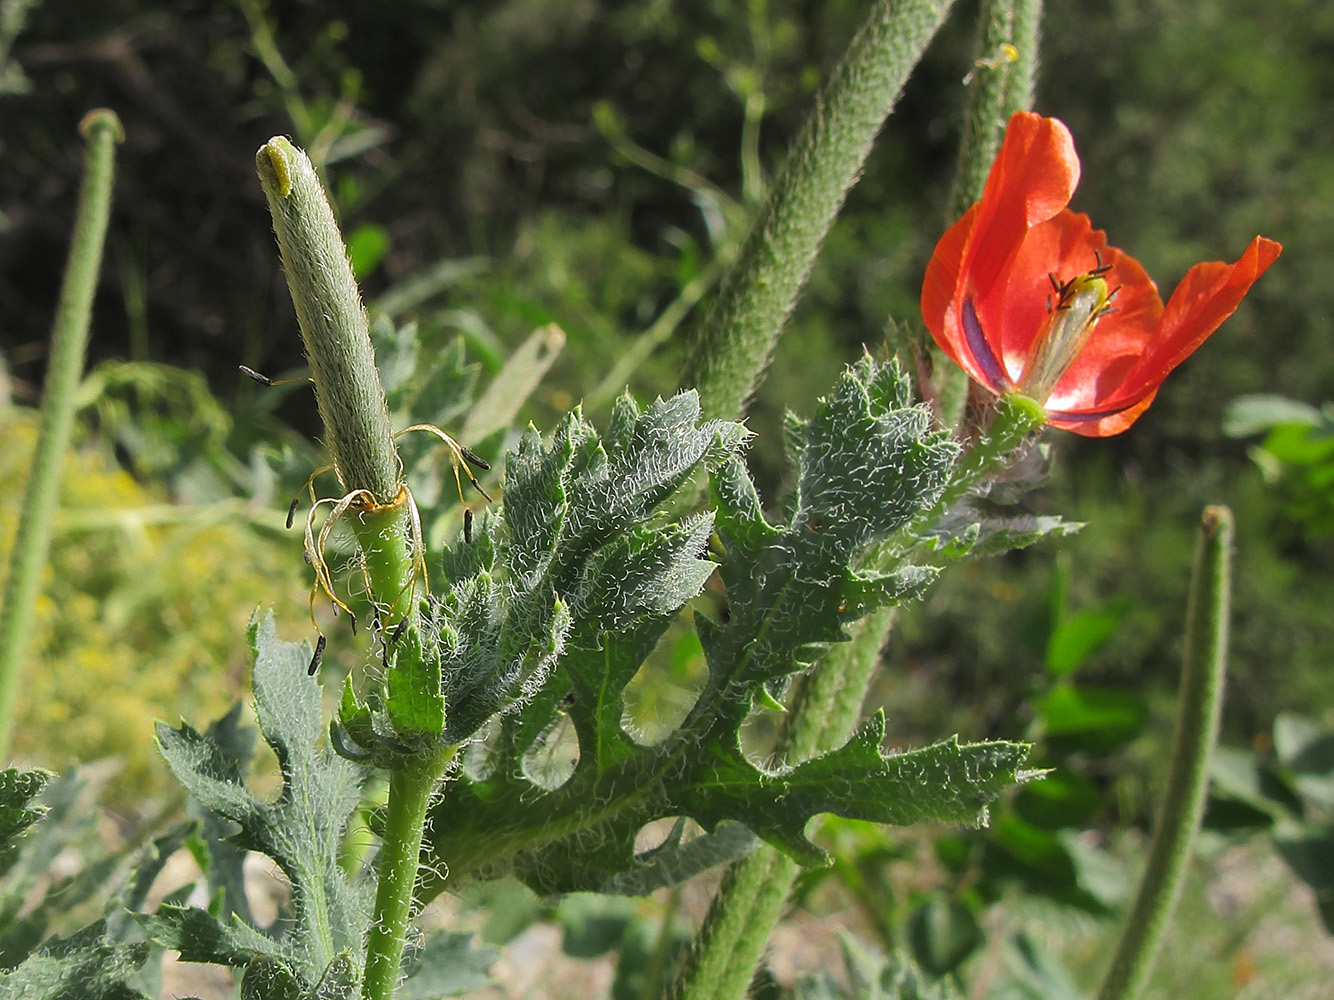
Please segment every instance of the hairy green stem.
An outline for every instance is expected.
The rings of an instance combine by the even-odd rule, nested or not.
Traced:
[[[363,996],[368,1000],[391,1000],[398,982],[405,940],[412,914],[413,891],[417,880],[426,814],[434,787],[455,755],[457,747],[447,747],[414,761],[407,766],[391,773],[383,842],[380,854],[374,919],[369,936]]]
[[[1230,509],[1213,505],[1204,511],[1189,594],[1184,661],[1170,770],[1148,856],[1132,910],[1126,920],[1113,962],[1098,994],[1099,1000],[1130,1000],[1141,995],[1157,955],[1167,920],[1177,901],[1205,805],[1209,764],[1217,737],[1226,664],[1230,598],[1230,567],[1234,528]]]
[[[1043,12],[1043,0],[1014,0],[1014,9],[1011,40],[1017,51],[1017,57],[1009,70],[1003,118],[1007,121],[1016,111],[1031,110],[1034,104],[1041,38],[1041,23]]]
[[[659,995],[671,956],[674,939],[674,924],[680,907],[682,894],[682,883],[677,883],[671,887],[663,908],[658,935],[644,971],[643,981],[637,1000],[655,1000]]]
[[[413,584],[410,516],[401,478],[401,467],[364,310],[342,237],[325,192],[307,155],[283,137],[274,137],[257,151],[257,171],[269,205],[285,271],[315,387],[318,408],[338,478],[349,495],[360,490],[373,499],[357,501],[349,521],[365,557],[371,592],[383,611],[390,609],[383,622],[388,627],[401,617],[411,603],[398,600]]]
[[[777,339],[808,276],[820,246],[861,168],[874,138],[891,109],[906,78],[949,10],[952,0],[877,0],[817,101],[816,107],[790,152],[765,205],[696,334],[682,384],[698,388],[705,416],[732,418],[738,414],[759,381]]]
[[[1029,109],[1032,102],[1037,62],[1038,35],[1042,8],[1041,0],[984,0],[980,14],[975,61],[970,75],[960,148],[949,209],[949,221],[957,220],[981,196],[990,167],[998,151],[1006,123],[1016,111]]]
[[[0,759],[9,752],[22,665],[30,641],[33,614],[52,537],[52,523],[75,413],[75,394],[83,369],[94,295],[100,270],[111,205],[114,174],[114,147],[125,136],[120,121],[112,111],[101,109],[90,112],[79,125],[87,145],[84,177],[75,214],[75,226],[52,331],[50,353],[43,396],[40,428],[20,515],[0,615]]]
[[[777,923],[801,866],[779,850],[762,843],[755,851],[729,868],[686,962],[678,976],[672,996],[677,1000],[739,1000],[744,997],[773,927]],[[850,642],[834,646],[804,678],[788,717],[782,742],[791,765],[836,748],[846,741],[858,719],[861,705],[897,609],[883,608],[862,621]]]

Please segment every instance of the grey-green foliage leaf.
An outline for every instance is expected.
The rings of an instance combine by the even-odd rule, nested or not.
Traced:
[[[763,516],[757,495],[740,461],[732,460],[714,483],[718,530],[729,554],[720,570],[727,589],[729,617],[726,627],[699,626],[714,685],[747,696],[733,699],[728,721],[739,722],[749,708],[749,695],[757,685],[784,676],[813,659],[826,644],[846,639],[843,626],[877,607],[914,595],[930,578],[930,569],[907,566],[887,567],[875,572],[854,569],[854,558],[873,542],[881,541],[936,504],[944,489],[958,448],[942,434],[932,430],[926,410],[906,405],[906,379],[894,366],[878,367],[868,358],[842,376],[832,394],[821,402],[815,416],[802,427],[797,487],[789,524],[771,526]]]
[[[803,830],[812,816],[828,811],[849,818],[902,826],[931,821],[979,825],[985,821],[987,804],[1001,791],[1022,779],[1019,769],[1028,753],[1025,746],[1005,741],[962,745],[955,738],[916,750],[886,755],[879,750],[885,724],[881,714],[872,719],[845,746],[780,773],[765,773],[735,754],[719,755],[693,787],[682,792],[679,804],[708,828],[721,819],[737,819],[805,864],[820,864],[826,855],[806,838]]]
[[[12,767],[0,770],[0,876],[7,872],[17,852],[17,842],[26,830],[46,812],[45,808],[32,802],[54,775],[44,770]]]
[[[617,403],[605,443],[576,410],[561,424],[548,444],[530,428],[506,463],[504,519],[487,518],[476,541],[447,559],[447,575],[458,582],[438,605],[448,742],[465,740],[496,713],[534,696],[568,645],[597,649],[602,631],[632,632],[639,623],[662,621],[698,592],[713,565],[700,557],[710,529],[708,518],[695,518],[676,525],[651,524],[663,504],[701,467],[713,467],[738,448],[745,433],[738,424],[700,420],[699,402],[693,393],[684,393],[640,411],[627,396]]]
[[[395,1000],[430,1000],[461,995],[484,987],[491,982],[489,971],[499,957],[498,949],[478,945],[471,934],[444,932],[437,932],[427,939],[423,946],[408,956],[406,978],[395,994]]]
[[[248,927],[235,912],[230,919],[213,918],[214,926],[206,931],[201,917],[187,918],[169,911],[147,924],[152,934],[177,941],[185,928],[195,934],[192,945],[203,954],[210,936],[219,953],[214,961],[234,962],[238,947],[279,955],[307,986],[320,983],[340,952],[362,956],[369,913],[369,886],[349,878],[339,864],[343,830],[358,801],[366,771],[320,746],[323,724],[319,682],[306,674],[310,651],[303,645],[278,641],[271,616],[252,625],[250,636],[255,659],[253,684],[261,733],[278,758],[283,786],[276,800],[258,798],[245,784],[245,775],[235,754],[189,726],[158,726],[158,745],[174,775],[203,807],[240,827],[230,840],[240,847],[267,855],[281,867],[292,884],[293,923],[279,943]]]
[[[43,772],[25,772],[5,776],[6,823],[12,829],[21,828],[46,812],[40,831],[22,844],[0,903],[0,968],[12,970],[0,974],[0,996],[47,998],[135,998],[146,995],[140,985],[155,978],[151,969],[144,969],[151,950],[135,927],[130,911],[142,905],[150,885],[167,859],[181,844],[192,825],[181,823],[145,847],[117,892],[109,892],[112,876],[125,874],[125,855],[84,850],[84,864],[74,876],[54,880],[45,862],[70,846],[88,846],[84,836],[91,818],[91,794],[97,783],[77,768],[46,787],[42,806],[31,805],[33,796],[51,776]],[[94,922],[68,937],[42,940],[49,927],[67,925],[91,912]],[[27,911],[16,920],[15,900],[26,898]]]
[[[309,995],[309,1000],[355,1000],[359,997],[362,980],[361,969],[357,959],[345,951],[337,955],[326,969],[323,976],[313,992]]]
[[[180,847],[193,824],[182,822],[143,848],[120,888],[103,902],[104,887],[112,873],[124,874],[124,856],[86,857],[84,870],[74,877],[55,881],[35,909],[0,933],[0,968],[12,970],[0,975],[0,996],[43,998],[128,998],[154,994],[160,977],[154,964],[147,962],[152,950],[136,927],[133,911],[144,905],[150,886],[170,856]],[[99,905],[102,910],[88,926],[71,935],[39,943],[48,923],[69,922],[73,912],[91,907],[96,914]],[[53,837],[61,841],[59,823]],[[81,779],[75,785],[87,787]]]
[[[124,872],[124,856],[107,850],[100,834],[94,803],[115,768],[108,762],[73,767],[45,785],[31,808],[43,810],[38,829],[19,839],[7,871],[0,883],[0,967],[12,967],[34,952],[53,927],[62,930],[77,927],[98,916],[112,889],[111,880]],[[53,863],[65,851],[84,861],[73,874],[52,878]],[[23,781],[15,790],[22,795]]]
[[[265,954],[259,954],[246,964],[240,987],[241,1000],[307,1000],[307,988],[302,979],[284,959]]]
[[[10,867],[0,899],[0,925],[22,904],[22,900],[37,883],[45,879],[55,858],[64,850],[72,849],[91,857],[97,843],[96,826],[90,806],[111,772],[101,764],[70,768],[60,776],[43,783],[39,800],[31,807],[40,810],[43,835],[10,842],[18,846],[18,853],[9,860]],[[22,779],[15,785],[15,793],[21,795],[31,779]]]
[[[245,889],[244,863],[246,851],[228,839],[235,831],[235,823],[209,810],[196,800],[191,800],[186,808],[199,823],[199,835],[189,846],[204,872],[205,883],[215,916],[225,920],[234,912],[243,923],[255,927]],[[254,728],[242,724],[242,704],[238,701],[227,713],[208,728],[206,737],[239,774],[249,774],[257,741]],[[267,930],[271,936],[277,932],[276,926]]]
[[[923,973],[908,957],[897,953],[887,958],[863,947],[847,933],[839,935],[848,985],[840,985],[826,972],[798,981],[794,1000],[961,1000],[962,995],[951,980],[934,978]]]
[[[246,923],[236,913],[224,918],[212,911],[173,903],[163,903],[154,914],[141,918],[141,922],[157,944],[179,952],[183,961],[215,964],[244,968],[259,954],[281,959],[284,951],[283,944]]]
[[[176,824],[151,842],[139,853],[134,866],[125,882],[114,895],[109,906],[105,926],[107,940],[122,941],[137,941],[142,935],[136,926],[139,910],[146,905],[153,884],[170,859],[195,831],[194,822],[187,821]]]
[[[992,556],[1027,547],[1045,539],[1059,539],[1076,533],[1084,528],[1083,522],[1072,522],[1058,516],[1008,513],[1002,509],[985,510],[974,502],[964,501],[951,510],[936,526],[927,540],[927,546],[945,558],[977,557]]]
[[[737,861],[753,850],[760,842],[753,832],[741,823],[722,821],[712,831],[683,842],[684,821],[678,820],[671,834],[664,843],[637,856],[633,867],[617,873],[597,887],[600,893],[634,896],[645,896],[661,888],[678,885],[705,871]]]
[[[68,938],[50,941],[11,971],[0,973],[0,996],[20,998],[24,1000],[147,1000],[147,996],[130,984],[148,957],[151,946],[146,942],[127,944],[107,940],[100,926],[93,925]]]
[[[692,396],[640,412],[626,401],[617,407],[604,443],[575,415],[546,446],[531,435],[511,467],[504,518],[485,567],[533,588],[542,579],[578,607],[559,672],[501,729],[484,776],[453,781],[436,807],[432,847],[451,863],[452,879],[512,872],[539,892],[662,884],[716,851],[729,821],[741,824],[807,863],[823,859],[803,833],[810,818],[824,810],[895,823],[927,821],[978,822],[997,791],[1020,780],[1024,748],[1011,744],[960,745],[953,741],[899,755],[883,756],[876,722],[845,746],[787,771],[763,771],[742,753],[737,732],[758,690],[792,675],[828,644],[845,638],[843,625],[879,606],[914,596],[935,571],[903,562],[860,568],[857,560],[868,548],[919,520],[938,503],[957,450],[910,401],[908,382],[898,370],[866,361],[847,373],[810,422],[791,422],[801,472],[787,523],[770,523],[736,449],[740,435],[724,430],[712,455],[702,445]],[[637,744],[622,728],[623,690],[668,625],[668,611],[691,594],[705,573],[695,548],[708,522],[644,520],[671,489],[640,487],[648,471],[684,467],[668,458],[675,443],[694,440],[691,454],[711,465],[729,613],[721,624],[694,617],[710,664],[707,685],[681,728],[654,747]],[[563,786],[547,789],[527,779],[516,761],[563,706],[579,735],[579,762]],[[715,831],[719,841],[669,843],[660,855],[635,858],[635,838],[647,821],[689,816]]]

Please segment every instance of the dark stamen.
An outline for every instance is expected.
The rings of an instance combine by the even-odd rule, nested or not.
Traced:
[[[242,373],[257,383],[262,386],[269,387],[273,386],[273,380],[266,376],[244,365],[239,365],[238,368]]]
[[[482,459],[466,447],[458,445],[460,453],[467,462],[475,467],[488,471],[491,469],[491,465]]]
[[[308,676],[313,676],[319,668],[323,657],[326,645],[326,638],[322,633],[318,637],[313,656],[308,668]]]

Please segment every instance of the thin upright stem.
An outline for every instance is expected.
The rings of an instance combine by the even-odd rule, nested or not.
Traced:
[[[1170,769],[1159,810],[1157,825],[1132,910],[1126,919],[1113,962],[1099,992],[1098,1000],[1133,1000],[1142,993],[1159,950],[1167,921],[1177,902],[1205,805],[1209,764],[1217,737],[1226,665],[1230,607],[1230,567],[1234,533],[1233,516],[1227,507],[1211,506],[1204,510],[1191,583],[1186,626],[1186,643]]]
[[[91,317],[92,303],[100,270],[112,199],[115,145],[125,136],[116,114],[101,108],[86,115],[79,128],[87,143],[84,176],[75,217],[75,226],[54,323],[41,412],[41,422],[19,520],[0,615],[0,759],[7,755],[12,734],[21,670],[30,641],[33,613],[49,551],[54,513],[75,413],[75,395],[83,370]]]
[[[1006,124],[1015,112],[1029,109],[1033,100],[1042,0],[984,0],[979,16],[979,28],[975,59],[970,76],[960,149],[948,215],[951,222],[961,216],[969,206],[980,199],[989,169],[997,153]]]
[[[697,388],[706,417],[736,417],[760,380],[771,353],[813,265],[816,254],[860,172],[875,136],[895,103],[904,82],[950,8],[952,0],[877,0],[831,77],[775,181],[767,201],[696,334],[682,384]]]

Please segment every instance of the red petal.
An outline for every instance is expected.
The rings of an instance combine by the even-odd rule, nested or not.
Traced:
[[[998,284],[1003,285],[1012,262],[1030,228],[1052,218],[1069,204],[1079,177],[1079,164],[1069,130],[1058,120],[1020,111],[1011,117],[1000,152],[991,169],[962,266],[963,274],[978,301],[988,298]]]
[[[925,274],[921,300],[923,319],[940,348],[976,381],[998,393],[1007,387],[997,383],[993,358],[980,360],[968,343],[961,317],[965,297],[973,297],[978,311],[991,288],[1002,292],[1010,261],[1018,251],[1030,227],[1057,215],[1069,202],[1080,172],[1070,133],[1061,122],[1022,111],[1011,118],[999,155],[989,174],[982,201],[973,207],[940,238]],[[995,359],[1001,356],[1000,320],[982,320],[982,334]]]
[[[938,242],[925,272],[921,298],[921,309],[924,322],[941,349],[957,363],[968,353],[956,323],[946,323],[946,317],[950,312],[959,288],[961,262],[978,208],[975,204],[964,216],[948,229]]]
[[[1063,417],[1059,414],[1049,414],[1048,423],[1052,426],[1084,436],[1095,437],[1107,437],[1122,433],[1131,426],[1152,403],[1156,395],[1156,389],[1135,405],[1102,417],[1086,414],[1078,416]]]
[[[1155,391],[1168,374],[1200,346],[1237,308],[1254,283],[1280,255],[1282,248],[1277,242],[1257,236],[1236,263],[1230,265],[1220,261],[1203,262],[1192,267],[1177,287],[1164,310],[1158,330],[1134,369],[1108,402],[1134,402],[1147,393]]]

